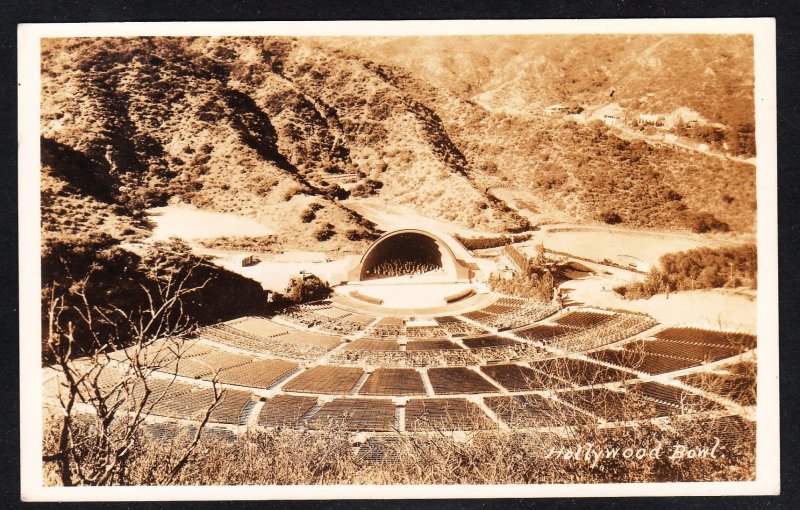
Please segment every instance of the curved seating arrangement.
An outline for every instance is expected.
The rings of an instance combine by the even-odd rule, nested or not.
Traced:
[[[106,389],[122,376],[129,356],[148,361],[153,371],[150,387],[158,397],[144,410],[151,415],[197,422],[214,399],[213,383],[223,392],[223,399],[213,410],[208,422],[243,430],[249,427],[281,427],[334,428],[362,432],[411,432],[532,428],[536,429],[631,421],[690,414],[736,415],[738,408],[755,405],[755,363],[746,358],[757,345],[752,335],[685,327],[656,328],[653,318],[639,314],[585,308],[559,312],[552,304],[501,296],[486,307],[459,315],[427,317],[376,317],[349,310],[327,301],[294,307],[275,318],[247,317],[201,329],[194,339],[165,339],[139,352],[134,348],[109,354],[109,368],[101,383]]]

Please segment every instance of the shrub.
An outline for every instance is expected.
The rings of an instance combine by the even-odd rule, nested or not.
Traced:
[[[729,225],[726,223],[720,221],[710,213],[699,213],[690,217],[689,221],[689,225],[692,231],[696,233],[705,233],[717,231],[722,232],[726,232],[730,230]]]
[[[305,209],[301,214],[301,221],[304,223],[309,223],[315,219],[316,215],[313,209],[309,207],[309,208]]]
[[[618,213],[606,210],[600,213],[600,218],[604,223],[609,224],[618,224],[622,222],[622,218]]]
[[[302,274],[291,278],[284,294],[284,299],[292,303],[296,304],[323,299],[328,297],[331,293],[330,287],[315,275],[306,274]]]
[[[327,223],[317,229],[314,234],[315,239],[319,241],[324,241],[330,239],[335,234],[335,230],[333,224]]]

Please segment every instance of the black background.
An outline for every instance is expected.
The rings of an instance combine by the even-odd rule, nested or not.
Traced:
[[[798,211],[798,132],[800,128],[800,88],[797,62],[800,1],[683,1],[586,0],[580,4],[564,0],[541,2],[505,1],[406,1],[366,0],[362,2],[302,1],[261,2],[245,0],[180,2],[168,0],[43,1],[0,0],[0,122],[0,173],[0,253],[2,257],[0,319],[0,470],[3,476],[0,488],[0,508],[124,508],[169,509],[189,507],[214,509],[243,508],[308,508],[353,510],[365,508],[477,509],[500,508],[677,508],[692,509],[719,508],[798,508],[798,428],[795,410],[798,397],[797,365],[799,356],[797,326],[800,321],[797,293],[798,274],[795,270],[800,234]],[[19,417],[17,200],[17,142],[16,31],[18,23],[154,21],[333,20],[356,19],[486,19],[657,18],[665,17],[775,17],[777,26],[777,58],[779,222],[781,442],[781,497],[656,498],[499,500],[444,500],[293,502],[122,503],[22,504],[19,498]],[[490,492],[503,491],[498,486]]]

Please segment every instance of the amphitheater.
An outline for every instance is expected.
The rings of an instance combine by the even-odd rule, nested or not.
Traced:
[[[580,305],[566,306],[497,294],[484,287],[481,267],[464,247],[449,237],[410,229],[381,237],[348,273],[329,299],[294,306],[270,317],[247,316],[199,329],[189,338],[163,338],[142,350],[131,348],[110,353],[99,386],[109,388],[126,373],[133,358],[150,368],[148,381],[154,397],[146,409],[150,424],[196,426],[214,399],[214,385],[222,391],[222,400],[211,412],[206,428],[231,435],[254,429],[281,427],[317,429],[333,426],[363,438],[408,434],[443,433],[458,437],[480,430],[557,432],[568,426],[593,424],[600,427],[628,426],[638,423],[667,423],[676,416],[727,421],[753,420],[755,408],[755,335],[707,329],[685,324],[659,324],[647,315]],[[58,371],[44,368],[46,401],[54,402],[60,388]]]

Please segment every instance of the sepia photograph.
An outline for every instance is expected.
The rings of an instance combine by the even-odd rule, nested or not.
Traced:
[[[131,31],[106,25],[22,27],[20,39],[32,60],[21,61],[21,177],[20,216],[23,306],[22,327],[23,486],[29,499],[140,499],[147,488],[174,487],[178,498],[210,497],[215,487],[270,488],[241,497],[420,497],[407,486],[426,487],[452,497],[567,494],[577,483],[591,494],[777,493],[777,305],[774,23],[755,19],[592,24],[588,23],[481,25],[447,22],[416,29],[400,24],[209,24],[144,24]],[[118,492],[90,492],[97,486],[113,486]]]

